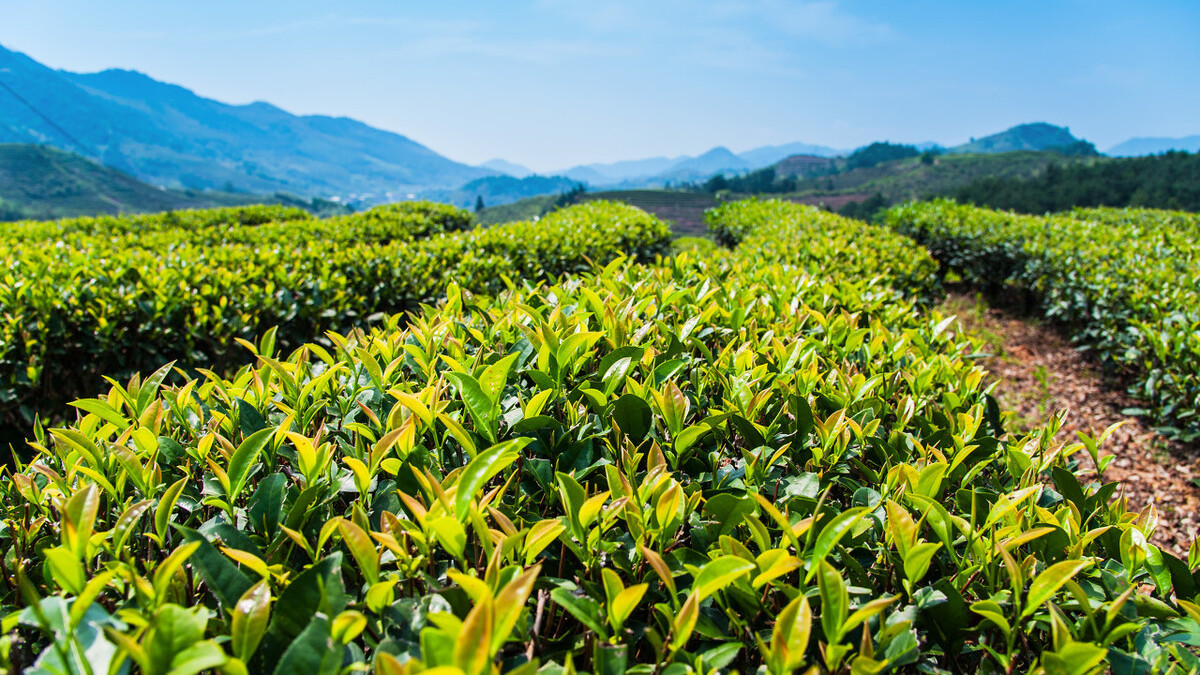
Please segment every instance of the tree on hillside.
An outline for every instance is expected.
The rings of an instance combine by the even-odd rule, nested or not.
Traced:
[[[587,191],[586,184],[578,182],[572,186],[570,190],[560,193],[556,199],[552,208],[566,207],[579,202],[581,198]]]
[[[481,195],[477,195],[474,209],[475,213],[479,213],[483,211],[485,207],[484,201]]]
[[[861,220],[875,220],[876,214],[888,206],[888,202],[881,193],[878,192],[864,200],[848,202],[837,211],[840,215]]]
[[[727,190],[734,193],[743,194],[774,194],[796,191],[797,181],[794,176],[787,176],[778,180],[775,167],[770,166],[741,176],[726,177],[720,174],[715,175],[703,184],[703,190],[714,194]]]
[[[872,167],[884,162],[918,156],[919,152],[914,146],[884,142],[875,142],[870,145],[855,151],[846,159],[846,166],[847,170]]]
[[[1163,155],[1146,157],[1111,159],[1067,165],[1051,164],[1040,174],[1027,179],[986,177],[957,189],[952,195],[959,201],[987,207],[1033,213],[1064,210],[1077,206],[1132,206],[1200,211],[1200,155],[1183,152],[1171,152]]]
[[[728,182],[724,175],[720,174],[716,174],[707,180],[704,185],[704,189],[708,192],[713,193],[728,189]]]
[[[1074,156],[1095,157],[1100,156],[1093,143],[1083,140],[1079,140],[1070,144],[1048,147],[1047,150],[1065,156]]]

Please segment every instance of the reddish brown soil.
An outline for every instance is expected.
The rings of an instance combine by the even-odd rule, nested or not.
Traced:
[[[964,293],[952,293],[941,309],[959,317],[966,331],[985,342],[987,351],[993,355],[984,364],[999,381],[998,396],[1002,408],[1018,413],[1013,425],[1019,430],[1040,424],[1062,408],[1070,412],[1057,438],[1060,442],[1076,442],[1076,430],[1096,435],[1114,423],[1123,423],[1100,449],[1102,453],[1116,456],[1104,474],[1105,481],[1121,481],[1118,495],[1125,495],[1132,510],[1140,510],[1150,503],[1157,509],[1159,520],[1151,542],[1186,559],[1187,551],[1200,526],[1200,446],[1174,443],[1155,432],[1146,421],[1123,414],[1123,410],[1136,405],[1119,384],[1106,379],[1066,338],[1036,320],[986,306],[978,297]],[[1081,479],[1095,479],[1094,466],[1085,451],[1074,456],[1081,461],[1084,473]]]
[[[863,201],[869,198],[869,195],[863,194],[832,194],[828,195],[816,195],[801,197],[788,197],[789,201],[793,201],[797,203],[819,206],[824,206],[832,210],[836,211],[849,203]]]

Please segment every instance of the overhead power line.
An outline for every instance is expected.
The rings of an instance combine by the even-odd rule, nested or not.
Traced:
[[[7,91],[15,98],[24,105],[56,131],[73,144],[86,155],[94,157],[99,155],[92,150],[42,112],[29,101],[16,92],[10,85],[0,80],[0,86]]]

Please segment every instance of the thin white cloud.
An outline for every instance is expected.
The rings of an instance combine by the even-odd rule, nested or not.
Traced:
[[[475,35],[448,34],[428,35],[408,41],[389,49],[387,53],[411,60],[423,60],[457,56],[476,56],[537,65],[558,65],[579,58],[609,58],[630,53],[626,50],[602,43],[560,39],[539,39],[529,40],[507,39],[491,39]]]
[[[444,57],[473,56],[539,65],[551,65],[577,58],[607,58],[638,53],[638,47],[633,44],[614,44],[610,39],[599,39],[583,36],[578,40],[558,37],[536,37],[525,39],[507,34],[496,36],[487,24],[477,21],[448,21],[410,18],[328,15],[320,17],[203,35],[206,40],[244,40],[311,30],[328,31],[331,26],[351,27],[355,29],[384,29],[394,38],[395,46],[385,50],[386,54],[410,60],[431,60]]]
[[[866,44],[893,37],[893,31],[887,24],[862,18],[847,12],[839,3],[832,0],[822,0],[810,2],[797,2],[785,0],[754,0],[747,2],[729,3],[721,6],[720,10],[734,16],[739,14],[754,18],[784,34],[837,46]]]
[[[638,30],[646,27],[649,11],[655,6],[651,3],[596,0],[537,0],[536,5],[543,11],[552,11],[565,15],[579,24],[593,30],[601,31]]]
[[[720,70],[760,74],[788,78],[803,77],[806,73],[805,69],[797,65],[793,54],[785,47],[756,40],[742,33],[713,29],[695,31],[685,49],[677,50],[672,58],[679,63]]]
[[[314,18],[260,26],[243,29],[207,33],[200,36],[202,39],[215,41],[228,40],[232,41],[266,37],[311,29],[326,25],[331,17]]]
[[[700,3],[681,0],[662,0],[652,3],[635,0],[539,0],[540,7],[557,11],[586,29],[601,32],[623,31],[652,34],[677,34],[699,29],[719,29],[731,32],[751,33],[756,36],[799,38],[835,46],[866,44],[894,37],[894,30],[885,23],[860,17],[848,11],[837,0],[743,0]]]
[[[395,30],[414,35],[445,34],[464,34],[469,32],[482,30],[484,26],[478,22],[455,20],[434,20],[406,17],[347,16],[338,14],[327,14],[322,16],[243,29],[208,33],[200,37],[210,40],[239,40],[257,38],[311,30],[318,30],[324,32],[335,26]]]
[[[896,34],[887,24],[853,15],[835,0],[792,1],[786,0],[743,0],[702,3],[668,0],[647,3],[637,0],[537,0],[541,9],[554,11],[577,28],[579,43],[592,44],[598,54],[631,44],[643,45],[662,62],[779,77],[796,78],[807,74],[799,53],[809,47],[853,48],[891,39]],[[624,40],[616,45],[607,41],[618,35]]]
[[[534,0],[540,11],[551,10],[567,21],[572,28],[554,35],[516,34],[481,20],[433,20],[415,17],[326,15],[204,35],[205,40],[249,40],[296,32],[327,31],[333,26],[351,27],[356,30],[383,29],[395,35],[394,45],[385,52],[408,60],[428,61],[465,55],[542,66],[601,59],[620,61],[651,59],[658,63],[736,71],[791,78],[805,74],[795,53],[806,44],[841,46],[873,42],[892,35],[888,26],[851,15],[835,0],[790,1],[786,0],[744,0],[736,2],[696,3],[672,0],[649,3],[633,0]]]
[[[1098,64],[1085,74],[1073,79],[1074,83],[1086,85],[1098,85],[1104,87],[1134,88],[1144,86],[1150,80],[1148,73],[1141,69],[1125,66],[1116,66],[1109,64]]]

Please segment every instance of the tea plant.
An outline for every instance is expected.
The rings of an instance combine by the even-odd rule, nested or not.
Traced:
[[[540,221],[458,232],[470,215],[449,207],[422,205],[384,208],[329,221],[301,220],[236,227],[163,228],[141,234],[67,236],[58,244],[18,240],[0,252],[0,415],[10,424],[31,421],[35,412],[58,413],[62,403],[99,385],[101,376],[127,378],[131,372],[152,370],[170,359],[194,368],[223,369],[242,354],[237,343],[275,327],[280,346],[296,346],[331,329],[347,329],[388,313],[415,310],[442,297],[446,283],[453,280],[469,290],[495,292],[510,284],[584,270],[622,254],[648,260],[669,246],[669,229],[653,217],[627,206],[600,203],[565,209]]]
[[[1196,237],[1199,220],[1193,215],[1139,209],[1080,209],[1068,215],[1037,217],[1016,215],[938,201],[897,207],[888,213],[887,223],[927,246],[942,265],[981,287],[1028,293],[1036,297],[1046,317],[1069,327],[1075,340],[1113,368],[1132,375],[1131,393],[1147,403],[1149,413],[1170,432],[1189,440],[1200,437],[1200,245]]]
[[[37,432],[35,459],[0,482],[3,512],[0,600],[7,613],[0,653],[11,667],[43,672],[228,672],[527,673],[852,672],[1098,672],[1108,663],[1121,672],[1196,672],[1200,639],[1200,543],[1182,560],[1147,543],[1158,515],[1128,512],[1113,483],[1079,484],[1071,470],[1074,453],[1089,452],[1103,472],[1102,437],[1064,446],[1053,442],[1056,421],[1026,437],[1011,437],[970,344],[951,329],[952,319],[920,311],[904,293],[934,261],[905,238],[805,207],[751,202],[713,215],[739,219],[740,248],[642,265],[621,259],[559,282],[515,283],[488,296],[452,284],[440,305],[285,352],[271,330],[249,349],[254,362],[226,378],[210,371],[176,385],[164,384],[170,366],[77,402],[79,422]],[[832,247],[840,232],[867,237],[880,250]]]
[[[78,217],[51,221],[24,221],[5,224],[0,231],[0,235],[6,242],[54,242],[66,239],[89,237],[119,237],[127,235],[144,235],[159,232],[173,232],[177,234],[213,228],[230,230],[272,223],[312,220],[311,214],[299,208],[270,205],[246,206],[209,209],[182,210],[153,214],[130,214],[117,216]]]

